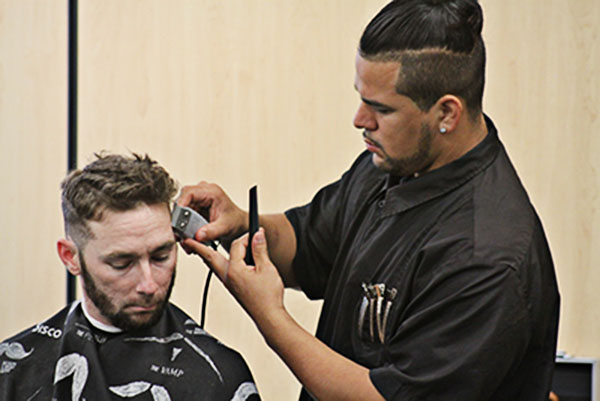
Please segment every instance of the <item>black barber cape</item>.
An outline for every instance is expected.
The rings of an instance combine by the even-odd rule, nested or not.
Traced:
[[[136,333],[111,333],[95,328],[86,318],[82,310],[81,302],[77,301],[49,319],[5,341],[0,344],[0,401],[24,400],[92,401],[132,399],[138,401],[199,400],[254,401],[260,399],[248,367],[240,355],[222,344],[208,334],[181,310],[172,304],[168,305],[162,318],[155,326]]]

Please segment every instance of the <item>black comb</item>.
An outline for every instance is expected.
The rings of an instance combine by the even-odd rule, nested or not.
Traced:
[[[259,226],[258,217],[257,192],[257,187],[256,185],[249,189],[249,232],[248,245],[245,260],[246,265],[255,265],[254,259],[252,253],[252,242],[254,234],[258,231]]]

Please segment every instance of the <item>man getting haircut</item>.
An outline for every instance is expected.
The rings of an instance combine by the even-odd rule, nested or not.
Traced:
[[[171,227],[170,204],[177,190],[175,182],[164,169],[147,156],[134,155],[130,157],[102,154],[82,169],[71,172],[62,183],[62,206],[66,237],[59,240],[57,246],[59,257],[70,272],[80,278],[83,298],[67,306],[50,318],[0,343],[0,397],[1,401],[24,400],[52,400],[63,401],[127,399],[137,397],[158,401],[177,400],[259,400],[258,392],[246,363],[238,353],[226,347],[198,326],[194,320],[168,300],[176,278],[177,244]]]

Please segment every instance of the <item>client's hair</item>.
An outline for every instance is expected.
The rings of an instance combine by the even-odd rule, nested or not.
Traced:
[[[62,197],[61,201],[66,235],[72,239],[82,249],[89,238],[93,236],[86,221],[101,221],[104,210],[117,211],[126,211],[131,210],[142,204],[151,205],[164,203],[167,208],[178,190],[175,182],[164,169],[146,155],[142,156],[134,154],[130,157],[107,154],[96,154],[97,159],[80,170],[73,170],[61,183]]]

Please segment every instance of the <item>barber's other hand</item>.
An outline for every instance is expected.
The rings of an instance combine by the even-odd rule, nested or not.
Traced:
[[[230,251],[228,259],[223,255],[195,241],[185,240],[184,244],[189,248],[200,255],[203,259],[213,270],[226,287],[244,308],[259,327],[268,319],[274,317],[276,313],[284,311],[283,300],[284,286],[278,271],[269,258],[264,229],[260,228],[253,238],[252,248],[255,266],[248,266],[244,261],[248,240],[247,234],[233,242]]]
[[[179,196],[176,202],[178,205],[190,207],[202,214],[210,223],[200,228],[195,235],[195,239],[200,242],[219,240],[231,240],[237,237],[247,230],[247,213],[234,204],[222,188],[215,184],[202,181],[195,185],[187,186],[183,187]]]

